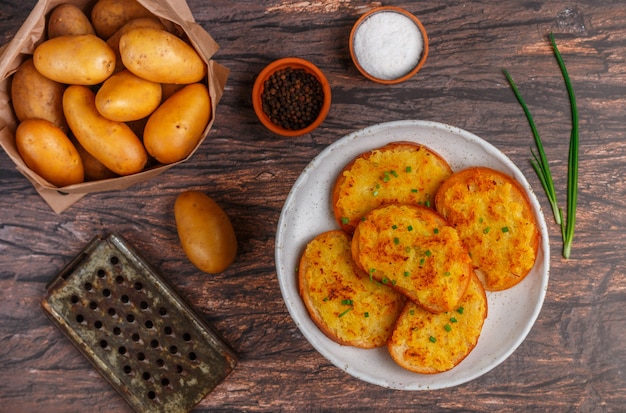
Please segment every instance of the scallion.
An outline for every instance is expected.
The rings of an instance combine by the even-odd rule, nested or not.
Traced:
[[[565,220],[562,209],[558,205],[556,193],[551,173],[541,138],[538,133],[531,114],[521,95],[508,71],[504,70],[504,74],[511,86],[516,97],[524,111],[535,139],[538,155],[531,149],[532,156],[531,165],[537,174],[552,208],[555,221],[561,228],[563,243],[563,257],[567,259],[570,255],[573,242],[576,218],[578,183],[579,125],[578,113],[574,91],[564,62],[556,44],[553,33],[549,33],[549,39],[564,79],[570,103],[572,126],[570,137],[568,156],[567,197],[567,215]]]

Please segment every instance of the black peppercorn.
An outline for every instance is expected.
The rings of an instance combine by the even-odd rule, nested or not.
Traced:
[[[295,69],[287,67],[272,74],[264,84],[264,89],[261,96],[263,112],[270,118],[271,122],[285,129],[294,130],[299,130],[307,127],[313,123],[320,113],[324,99],[322,85],[316,77],[302,69]]]

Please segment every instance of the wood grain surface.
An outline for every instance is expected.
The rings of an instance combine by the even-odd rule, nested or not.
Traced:
[[[626,182],[626,8],[623,1],[531,1],[503,0],[383,2],[410,10],[423,22],[430,38],[430,54],[424,68],[408,82],[392,86],[377,85],[358,74],[348,53],[348,34],[362,12],[382,3],[348,0],[316,1],[188,0],[193,16],[221,46],[214,58],[231,72],[208,139],[190,160],[156,178],[125,190],[88,195],[61,214],[54,214],[4,152],[0,153],[0,412],[130,412],[130,408],[48,319],[39,307],[47,284],[95,235],[118,231],[164,274],[234,348],[240,357],[236,370],[195,408],[195,412],[412,411],[480,412],[489,411],[617,412],[626,409]],[[331,364],[309,344],[290,317],[279,290],[274,259],[276,228],[283,204],[298,175],[319,152],[346,134],[380,122],[417,118],[450,124],[474,133],[499,148],[523,171],[538,195],[548,221],[552,254],[549,285],[542,311],[526,339],[510,357],[493,370],[468,383],[450,389],[427,391],[395,391],[360,381]],[[282,138],[267,131],[254,116],[250,95],[256,74],[273,59],[295,55],[312,61],[326,73],[334,96],[328,119],[314,132],[297,138]],[[580,113],[580,175],[576,235],[570,260],[561,258],[562,242],[541,186],[528,161],[533,141],[529,125],[501,71],[505,67],[515,79],[532,112],[546,147],[563,206],[567,171],[567,152],[571,122],[568,95],[546,35],[553,30],[574,86]],[[215,199],[231,217],[240,243],[237,260],[227,271],[216,275],[201,274],[185,257],[180,247],[173,218],[175,195],[186,189],[200,189]],[[3,0],[0,4],[0,44],[10,41],[34,5],[34,0]]]

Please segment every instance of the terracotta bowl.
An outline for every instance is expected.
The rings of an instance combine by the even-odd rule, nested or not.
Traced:
[[[428,41],[428,37],[425,29],[421,22],[412,14],[406,10],[398,7],[390,6],[381,6],[373,9],[362,15],[354,24],[350,34],[349,47],[351,57],[354,64],[361,74],[368,79],[381,84],[395,84],[403,82],[415,75],[422,67],[425,63],[429,52]],[[384,79],[376,76],[368,72],[359,62],[359,58],[355,50],[355,37],[361,26],[367,19],[378,13],[398,13],[408,18],[417,26],[423,40],[423,46],[421,54],[417,63],[412,69],[404,74],[392,79]]]
[[[324,74],[312,63],[304,59],[292,57],[277,60],[271,63],[260,72],[254,84],[252,94],[252,100],[254,111],[261,122],[266,128],[275,133],[282,136],[299,136],[310,132],[317,128],[325,119],[329,111],[331,103],[331,90],[328,82]],[[270,119],[264,112],[262,106],[262,94],[264,90],[264,84],[274,72],[285,68],[302,69],[306,72],[312,74],[320,83],[322,87],[324,97],[322,106],[319,114],[315,120],[305,128],[296,130],[284,128],[273,123]]]

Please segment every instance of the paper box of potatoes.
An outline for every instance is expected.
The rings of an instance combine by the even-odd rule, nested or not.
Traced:
[[[40,0],[13,39],[0,49],[0,144],[23,175],[30,180],[38,192],[56,213],[60,213],[88,193],[124,189],[155,176],[190,157],[206,137],[214,121],[216,106],[222,95],[229,71],[211,59],[219,46],[204,29],[196,23],[186,1],[180,0]]]

